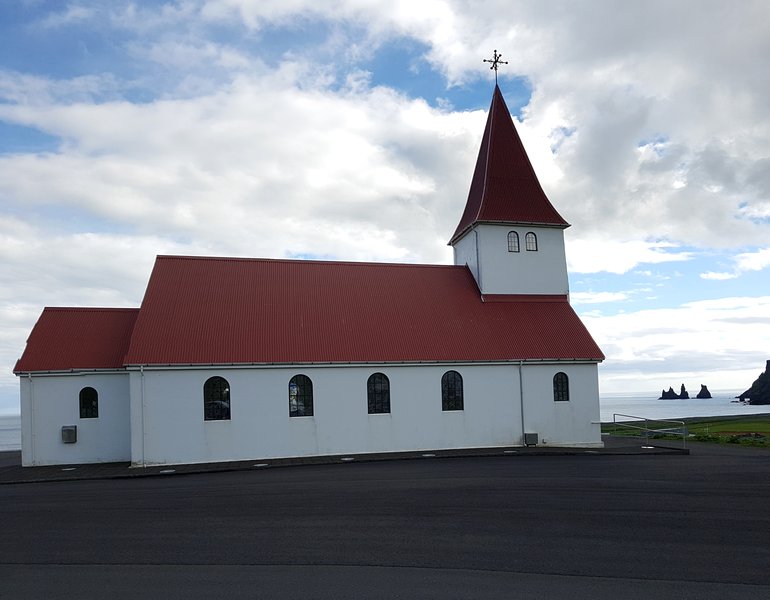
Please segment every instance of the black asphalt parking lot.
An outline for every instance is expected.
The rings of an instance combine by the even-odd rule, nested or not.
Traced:
[[[770,452],[763,449],[692,445],[690,455],[573,455],[485,456],[298,466],[176,476],[48,482],[0,486],[2,533],[0,540],[0,598],[471,598],[699,598],[770,599]]]

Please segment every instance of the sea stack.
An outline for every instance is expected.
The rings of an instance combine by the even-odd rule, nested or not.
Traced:
[[[668,387],[670,388],[666,391],[664,388],[659,399],[678,399],[679,397],[672,387]]]
[[[706,385],[701,384],[701,388],[697,395],[696,394],[696,398],[701,399],[707,399],[712,398],[712,396],[708,389]]]
[[[743,401],[747,400],[750,405],[770,405],[770,359],[766,364],[766,368],[764,372],[759,375],[750,388],[737,397]]]

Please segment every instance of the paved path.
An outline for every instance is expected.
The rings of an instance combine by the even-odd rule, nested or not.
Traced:
[[[0,486],[0,598],[291,598],[562,598],[749,599],[770,598],[770,450],[693,445],[691,455],[574,455],[492,456],[318,465],[175,476],[55,482]]]
[[[232,462],[132,467],[129,462],[40,466],[21,468],[21,451],[0,452],[0,484],[64,481],[91,479],[125,478],[233,471],[252,470],[256,467],[279,467],[365,462],[436,458],[484,456],[588,455],[682,454],[690,452],[681,446],[681,442],[666,442],[654,447],[643,445],[642,439],[616,436],[604,436],[604,448],[571,448],[535,446],[529,447],[501,447],[383,453],[355,454],[344,456],[316,456],[278,459],[256,459]]]

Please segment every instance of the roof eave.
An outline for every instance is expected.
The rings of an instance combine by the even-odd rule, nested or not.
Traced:
[[[531,222],[517,221],[475,220],[469,225],[461,231],[456,233],[450,240],[447,245],[451,246],[464,237],[478,225],[482,224],[499,225],[504,225],[514,227],[538,227],[563,230],[572,226],[568,222],[560,223]]]
[[[116,373],[126,373],[126,367],[119,367],[93,368],[79,368],[75,367],[67,369],[50,369],[28,370],[20,370],[14,369],[13,374],[20,377],[30,376],[55,375],[77,375],[97,373],[99,374]]]
[[[559,362],[597,363],[604,360],[604,356],[600,357],[559,357],[517,358],[513,357],[501,359],[455,360],[407,360],[399,361],[395,360],[387,361],[318,361],[296,362],[245,362],[211,363],[134,363],[125,365],[125,370],[133,371],[140,370],[154,370],[173,369],[180,370],[203,369],[209,368],[214,369],[275,368],[304,367],[351,367],[377,365],[412,366],[439,365],[451,364],[456,365],[482,365],[530,363]]]

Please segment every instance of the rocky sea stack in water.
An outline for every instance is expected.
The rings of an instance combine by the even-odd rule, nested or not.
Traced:
[[[689,399],[690,396],[683,383],[680,388],[680,392],[678,395],[671,386],[667,391],[663,389],[659,399]],[[696,398],[700,399],[713,398],[706,385],[701,384],[701,388],[696,397]]]
[[[759,375],[750,388],[737,397],[743,401],[747,400],[750,405],[770,405],[770,359],[766,364],[766,368],[764,372]]]
[[[682,384],[680,389],[680,393],[678,395],[670,386],[668,391],[662,389],[662,393],[660,399],[689,399],[689,394],[686,389],[684,384]]]
[[[712,396],[708,389],[706,385],[701,384],[701,388],[697,395],[696,394],[696,398],[701,399],[707,399],[712,398]]]

